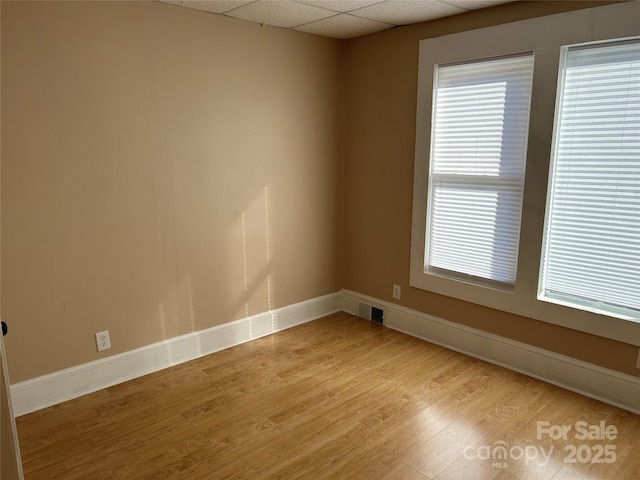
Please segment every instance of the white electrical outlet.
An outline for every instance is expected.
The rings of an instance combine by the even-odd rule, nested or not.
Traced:
[[[95,334],[96,338],[97,351],[99,352],[105,350],[110,349],[111,347],[109,335],[109,331],[104,331]]]
[[[400,300],[401,296],[401,287],[398,285],[394,284],[393,287],[393,291],[392,295],[394,299]]]

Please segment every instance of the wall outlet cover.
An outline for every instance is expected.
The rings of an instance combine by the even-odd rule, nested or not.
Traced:
[[[401,289],[400,285],[398,285],[394,284],[393,286],[392,295],[394,299],[400,300],[401,298]]]
[[[97,351],[100,352],[111,348],[110,342],[109,333],[108,331],[104,331],[95,334],[96,338]]]

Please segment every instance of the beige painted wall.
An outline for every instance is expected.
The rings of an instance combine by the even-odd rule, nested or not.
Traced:
[[[391,301],[391,283],[401,284],[405,306],[634,375],[635,347],[425,292],[408,287],[418,45],[419,39],[598,4],[594,2],[523,2],[340,42],[154,3],[114,2],[2,2],[2,316],[11,321],[12,337],[7,347],[12,381],[18,381],[345,288]],[[95,353],[94,332],[109,329],[114,348],[102,354]]]
[[[2,317],[11,321],[12,334],[6,348],[13,383],[166,339],[339,290],[341,286],[339,263],[341,180],[339,149],[339,42],[153,2],[2,2]],[[113,349],[97,354],[94,332],[109,329]]]
[[[486,10],[394,30],[348,41],[345,48],[346,124],[348,133],[345,146],[344,287],[365,294],[392,302],[392,283],[402,286],[402,305],[443,318],[633,375],[640,376],[640,371],[635,368],[637,347],[476,305],[409,287],[410,238],[414,158],[418,54],[419,40],[426,38],[584,7],[599,6],[598,2],[520,2]]]
[[[19,480],[23,477],[20,469],[19,448],[16,442],[17,435],[9,388],[10,380],[5,373],[7,367],[5,357],[4,337],[0,337],[0,478],[8,480]],[[1,196],[1,167],[0,169],[0,198]],[[1,247],[1,222],[0,220],[0,249]],[[0,95],[0,110],[1,108],[2,99]],[[2,16],[0,8],[0,26]],[[0,168],[2,155],[0,150]],[[1,74],[0,76],[0,92],[1,90]],[[0,272],[1,270],[1,255],[0,257]],[[0,311],[1,309],[1,294],[0,296]],[[0,131],[1,129],[1,115],[0,117]],[[0,293],[1,291],[1,277],[0,279]]]

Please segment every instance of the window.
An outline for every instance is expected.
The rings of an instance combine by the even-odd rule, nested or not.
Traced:
[[[623,342],[640,346],[640,218],[640,123],[637,58],[640,39],[640,2],[624,2],[616,4],[546,16],[421,40],[419,50],[409,283],[414,288]],[[443,87],[447,87],[447,76],[505,60],[529,62],[529,73],[522,75],[522,95],[514,95],[510,87],[505,92],[503,121],[494,124],[495,134],[476,143],[474,130],[453,130],[453,122],[461,121],[474,103],[489,101],[480,88],[484,73],[479,70],[465,87],[478,89],[458,105],[457,117],[450,103],[447,111]],[[525,110],[523,136],[513,135],[518,101]],[[478,126],[486,109],[480,109],[469,124]],[[486,148],[490,138],[497,146],[490,154],[475,147]],[[603,87],[596,86],[597,69],[602,69]],[[586,75],[573,95],[576,75]],[[587,100],[593,95],[609,95],[591,104]],[[522,156],[507,153],[518,145]],[[500,112],[500,99],[490,106]],[[504,65],[488,72],[498,75]]]
[[[514,286],[516,276],[533,67],[533,53],[450,65],[436,65],[435,70],[428,203],[428,218],[426,230],[425,271],[479,283],[500,286]]]
[[[558,92],[543,249],[540,276],[539,299],[629,319],[640,320],[640,39],[625,41],[567,47],[563,47]]]

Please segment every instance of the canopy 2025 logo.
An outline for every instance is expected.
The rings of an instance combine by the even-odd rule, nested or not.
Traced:
[[[579,421],[573,425],[552,425],[547,421],[537,421],[537,439],[542,440],[546,435],[554,441],[563,440],[569,440],[570,434],[574,440],[585,441],[612,441],[618,438],[618,429],[613,425],[606,425],[605,421],[601,421],[597,424],[590,424],[585,421]],[[564,459],[564,463],[613,463],[617,460],[616,451],[616,446],[612,444],[592,443],[586,443],[575,445],[570,443],[563,447],[567,454]]]
[[[565,453],[563,463],[613,463],[617,460],[615,444],[602,442],[610,442],[617,439],[618,431],[616,427],[601,421],[597,424],[591,424],[585,421],[579,421],[572,425],[553,425],[548,421],[538,421],[536,427],[536,439],[545,442],[549,439],[555,442],[581,441],[586,442],[580,444],[568,443],[563,446]],[[557,445],[508,445],[506,441],[499,440],[490,445],[475,445],[467,446],[464,451],[464,458],[471,460],[491,461],[494,468],[508,468],[508,461],[524,461],[526,465],[534,463],[544,466],[548,464]]]

